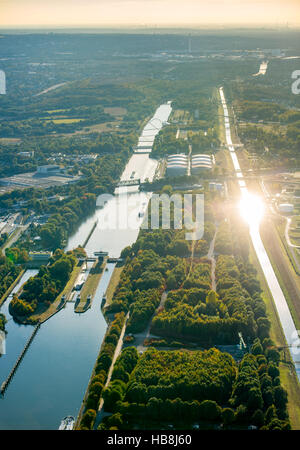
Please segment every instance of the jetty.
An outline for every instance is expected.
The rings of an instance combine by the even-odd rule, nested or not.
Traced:
[[[5,392],[8,386],[19,366],[28,349],[31,344],[41,325],[40,321],[35,327],[31,335],[25,345],[21,353],[18,358],[9,374],[6,379],[1,385],[0,392],[2,396]]]

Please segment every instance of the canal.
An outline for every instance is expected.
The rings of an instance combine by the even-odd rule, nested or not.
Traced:
[[[0,429],[57,429],[62,418],[67,415],[77,416],[91,373],[107,327],[106,322],[101,311],[101,301],[108,285],[115,266],[108,263],[101,279],[91,308],[82,314],[74,314],[74,303],[67,303],[66,307],[42,324],[10,384],[3,398],[0,399]],[[88,218],[69,240],[66,249],[72,249],[85,241],[97,219],[98,223],[87,244],[86,249],[89,255],[98,250],[108,251],[111,257],[118,257],[123,248],[135,242],[143,219],[139,213],[146,210],[151,194],[140,193],[136,188],[120,188],[112,198],[108,200],[104,207],[96,210],[94,215]],[[0,384],[4,381],[33,330],[32,326],[19,325],[11,317],[8,310],[9,298],[0,309],[6,316],[8,321],[7,325],[6,354],[0,358]],[[147,178],[152,180],[158,163],[147,154],[134,154],[128,162],[121,179],[127,179],[129,173],[135,172],[134,177],[143,180]],[[155,137],[169,117],[172,108],[170,103],[159,106],[152,118],[146,125],[140,137],[140,141],[149,140],[152,146]],[[107,226],[117,211],[122,211],[127,221],[122,220],[121,226]],[[36,271],[26,271],[13,292],[17,292],[20,287]]]
[[[249,228],[249,232],[255,252],[266,280],[268,287],[273,298],[274,302],[282,328],[295,368],[298,380],[300,380],[299,344],[298,332],[296,328],[288,305],[285,296],[279,283],[266,250],[262,241],[259,230],[260,222],[259,212],[257,207],[256,213],[254,210],[254,219],[248,222]],[[222,88],[219,89],[224,115],[224,123],[225,127],[226,141],[237,177],[238,183],[242,198],[250,200],[249,194],[232,141],[229,115],[224,93]],[[249,204],[249,210],[251,205]]]

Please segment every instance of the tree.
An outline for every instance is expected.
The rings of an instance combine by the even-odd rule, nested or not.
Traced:
[[[221,409],[215,401],[209,400],[205,400],[199,404],[199,415],[201,419],[214,421],[220,418],[221,414]]]
[[[90,393],[94,393],[98,395],[98,397],[99,397],[103,389],[103,384],[99,382],[93,382],[90,388]]]
[[[188,255],[190,251],[189,248],[188,242],[185,240],[181,240],[177,239],[170,244],[169,245],[167,249],[168,254],[173,255],[184,257]]]
[[[233,410],[234,409],[228,408],[224,408],[222,411],[222,420],[224,424],[224,425],[228,425],[234,422],[235,418],[235,414]]]
[[[89,429],[92,429],[96,416],[96,411],[92,409],[88,409],[84,414],[81,421],[81,426],[85,427]]]
[[[255,355],[263,355],[264,353],[264,351],[259,338],[258,338],[256,339],[255,339],[251,348],[251,353]]]
[[[117,402],[121,400],[122,400],[123,397],[121,392],[117,389],[112,387],[108,387],[103,391],[104,407],[105,411],[109,412],[113,412]]]
[[[264,422],[264,415],[261,409],[257,409],[253,414],[251,418],[251,423],[259,427],[263,426]]]
[[[276,408],[281,409],[285,409],[287,404],[288,399],[286,390],[282,387],[281,386],[278,386],[274,387],[274,399],[276,407]]]
[[[70,257],[67,258],[63,257],[58,260],[51,266],[50,267],[50,272],[53,278],[60,280],[64,285],[68,280],[74,265],[74,261],[72,265],[72,261]]]
[[[268,348],[266,351],[266,355],[268,360],[273,362],[277,365],[279,363],[280,359],[280,354],[278,350],[274,348]]]
[[[235,412],[235,418],[236,422],[240,423],[244,423],[248,421],[248,414],[246,406],[241,404],[241,405],[238,406]]]
[[[106,423],[110,430],[113,426],[114,428],[112,429],[119,429],[121,428],[123,424],[123,420],[122,416],[119,412],[114,414],[109,417],[108,418]]]
[[[218,296],[215,291],[211,290],[210,290],[206,298],[206,303],[208,310],[210,314],[214,314],[216,312],[218,304]]]
[[[268,374],[274,379],[280,375],[279,369],[272,363],[270,365],[269,363],[268,370]]]
[[[261,393],[259,389],[254,387],[252,388],[251,388],[248,395],[247,406],[250,411],[253,411],[257,409],[261,409],[263,406],[263,401]]]
[[[271,405],[267,410],[265,414],[265,424],[269,424],[273,419],[277,419],[277,414],[275,405]]]

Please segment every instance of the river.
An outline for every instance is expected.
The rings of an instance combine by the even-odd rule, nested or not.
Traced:
[[[290,348],[291,357],[294,363],[298,379],[300,380],[300,361],[299,351],[300,353],[298,334],[286,300],[276,276],[266,250],[262,241],[259,230],[259,221],[253,221],[249,226],[249,232],[255,251],[263,272],[274,301],[281,324],[287,344]],[[242,196],[246,196],[249,195],[247,188],[232,141],[231,134],[229,115],[224,93],[222,88],[220,88],[220,93],[224,114],[225,131],[227,144],[236,174],[238,179],[238,183]]]
[[[0,402],[0,429],[57,429],[62,418],[67,415],[77,416],[107,325],[101,311],[101,302],[108,285],[115,266],[109,262],[100,282],[91,308],[83,314],[74,314],[74,303],[67,303],[66,307],[46,321],[40,328]],[[139,217],[139,213],[146,210],[151,194],[140,193],[136,187],[130,187],[127,193],[127,188],[119,188],[115,195],[108,200],[104,207],[96,210],[94,215],[88,218],[69,240],[66,249],[72,249],[85,241],[97,219],[98,223],[86,246],[86,251],[90,255],[99,250],[107,251],[111,257],[118,257],[123,248],[136,241],[143,218]],[[7,327],[6,352],[0,359],[0,384],[5,379],[33,330],[32,326],[19,325],[11,317],[8,310],[9,298],[0,309],[8,319]],[[151,159],[149,154],[133,154],[125,168],[121,180],[127,180],[134,170],[134,178],[152,180],[157,166],[157,161]],[[168,118],[172,109],[170,103],[159,106],[152,118],[146,125],[141,135],[142,142],[146,137],[151,143]],[[121,211],[126,219],[121,225],[111,226],[116,211]],[[14,290],[15,293],[25,281],[37,272],[27,270]],[[155,117],[155,128],[151,125]]]

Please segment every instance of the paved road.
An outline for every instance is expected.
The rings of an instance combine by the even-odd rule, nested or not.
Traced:
[[[286,300],[273,269],[269,258],[262,241],[259,230],[259,223],[249,225],[250,236],[257,256],[259,261],[270,291],[273,297],[274,301],[285,337],[290,350],[292,359],[295,365],[297,376],[300,381],[300,354],[298,333],[293,320]],[[247,195],[248,191],[239,163],[232,141],[231,134],[228,110],[223,90],[223,87],[219,90],[223,108],[226,138],[227,144],[234,167],[238,181],[238,183],[242,195]]]

